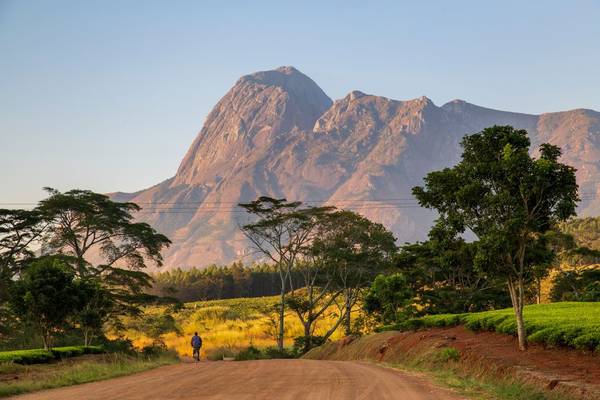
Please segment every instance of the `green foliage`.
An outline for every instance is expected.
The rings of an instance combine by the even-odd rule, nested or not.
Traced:
[[[438,314],[472,312],[506,307],[510,305],[510,298],[506,292],[504,281],[486,274],[475,266],[476,243],[468,243],[453,230],[439,223],[431,229],[428,241],[403,246],[397,258],[397,267],[405,276],[415,294],[414,303],[422,314]]]
[[[0,362],[11,362],[19,364],[32,364],[45,363],[59,359],[74,357],[86,354],[98,354],[106,352],[102,346],[69,346],[67,347],[57,347],[50,350],[37,349],[27,350],[21,350],[0,352]]]
[[[600,303],[586,303],[565,302],[525,306],[524,317],[526,322],[528,338],[531,342],[540,343],[549,346],[562,346],[593,351],[600,350]],[[493,331],[516,336],[516,323],[514,319],[514,313],[512,309],[504,309],[475,313],[436,315],[422,317],[415,320],[420,327],[437,327],[452,326],[463,324],[469,329],[477,331]],[[402,329],[402,325],[396,325],[388,328]]]
[[[15,282],[10,301],[12,308],[21,318],[34,324],[41,335],[47,350],[51,345],[51,340],[54,332],[65,327],[69,318],[81,309],[80,285],[74,279],[74,274],[61,260],[53,257],[46,257],[33,262],[24,273],[21,279]]]
[[[407,280],[403,274],[396,273],[388,276],[380,275],[376,277],[364,298],[363,308],[369,313],[376,314],[379,318],[380,322],[387,324],[395,322],[408,317],[412,314],[412,300],[414,295]]]
[[[460,354],[458,350],[452,347],[447,347],[440,350],[437,356],[438,356],[439,360],[443,362],[454,361],[458,361],[460,358]]]
[[[250,346],[242,350],[236,355],[235,354],[235,359],[236,361],[240,361],[257,360],[265,358],[264,354],[257,348],[253,346]]]
[[[561,154],[560,148],[549,144],[540,144],[539,149],[540,156],[534,159],[530,154],[530,142],[526,130],[517,130],[510,126],[493,126],[473,135],[465,136],[461,144],[464,150],[461,161],[454,167],[429,173],[425,178],[425,187],[413,187],[413,193],[421,205],[439,211],[438,225],[449,231],[464,232],[468,229],[477,236],[474,266],[491,277],[506,279],[518,326],[519,348],[526,349],[526,343],[523,310],[527,282],[544,278],[556,254],[546,233],[575,214],[578,191],[574,168],[558,161]]]
[[[280,293],[281,283],[279,272],[275,266],[268,264],[254,264],[246,266],[239,262],[235,262],[230,265],[224,266],[212,265],[202,269],[193,268],[185,270],[177,269],[152,274],[153,279],[152,288],[148,289],[148,293],[160,296],[170,296],[184,302],[238,298],[272,296]],[[301,287],[302,283],[298,271],[291,271],[293,287]]]
[[[289,349],[283,348],[285,349],[280,349],[277,347],[269,347],[264,350],[264,352],[265,358],[272,359],[291,359],[296,358],[296,355],[294,351]]]
[[[322,336],[301,336],[294,338],[294,342],[293,349],[296,354],[303,354],[309,351],[313,348],[317,347],[325,343],[326,339]]]
[[[600,301],[600,269],[593,268],[581,270],[570,270],[562,271],[554,277],[550,296],[553,301]]]

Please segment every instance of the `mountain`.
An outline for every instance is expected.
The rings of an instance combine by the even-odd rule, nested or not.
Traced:
[[[434,216],[431,212],[418,207],[411,195],[411,187],[421,184],[423,176],[430,171],[453,165],[460,157],[460,140],[465,135],[495,124],[507,124],[528,130],[534,146],[547,141],[561,146],[564,152],[563,161],[575,166],[582,193],[581,214],[596,215],[600,208],[600,113],[584,109],[536,115],[498,111],[455,100],[439,107],[426,97],[404,101],[399,101],[355,91],[334,102],[308,77],[292,67],[282,67],[271,71],[258,72],[240,78],[208,115],[204,125],[185,156],[175,176],[150,188],[134,193],[113,193],[114,200],[135,202],[144,208],[137,216],[171,238],[174,244],[165,254],[167,267],[205,266],[212,263],[223,263],[242,258],[250,261],[249,247],[238,227],[249,218],[235,205],[263,195],[304,201],[310,204],[330,204],[353,209],[391,228],[400,242],[424,239]]]

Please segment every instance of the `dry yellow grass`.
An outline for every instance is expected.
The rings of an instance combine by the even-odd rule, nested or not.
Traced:
[[[191,356],[190,339],[194,332],[198,331],[203,340],[202,356],[204,357],[214,349],[223,348],[235,350],[252,345],[259,348],[271,347],[276,344],[273,334],[274,329],[269,317],[269,312],[279,300],[278,296],[272,297],[246,298],[186,303],[184,308],[173,315],[177,322],[180,333],[172,332],[162,335],[162,339],[168,348],[175,350],[181,355]],[[303,327],[295,314],[288,312],[285,321],[285,340],[286,346],[292,346],[294,337],[303,336]],[[152,339],[137,331],[131,329],[126,332],[125,336],[133,341],[135,346],[140,348],[152,343]],[[314,335],[321,335],[331,328],[335,322],[335,315],[330,314],[318,322]],[[167,310],[163,307],[154,307],[146,310],[147,313],[162,313]],[[330,339],[334,340],[343,336],[342,329],[338,329]]]

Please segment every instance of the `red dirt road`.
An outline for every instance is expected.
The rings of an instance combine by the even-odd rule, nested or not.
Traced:
[[[261,399],[296,400],[306,399],[315,400],[349,400],[358,399],[369,400],[390,399],[413,400],[456,400],[464,398],[444,389],[438,388],[422,377],[366,363],[341,361],[291,360],[261,360],[263,361],[182,363],[110,380],[51,390],[15,397],[20,400],[64,400],[68,399],[89,400],[184,400],[200,399],[221,400]]]

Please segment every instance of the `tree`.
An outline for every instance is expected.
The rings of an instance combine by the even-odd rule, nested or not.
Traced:
[[[78,279],[101,281],[108,295],[122,309],[137,310],[137,305],[148,299],[143,290],[150,287],[151,277],[143,271],[149,263],[159,266],[163,265],[161,251],[171,245],[169,239],[156,231],[148,224],[133,222],[132,212],[140,211],[140,207],[133,203],[124,203],[114,202],[107,196],[86,190],[73,190],[63,193],[51,188],[45,188],[51,195],[40,202],[36,210],[41,219],[48,225],[43,236],[43,253],[64,254],[73,258],[74,273]]]
[[[73,273],[62,260],[52,257],[45,257],[31,263],[20,278],[15,284],[12,290],[10,302],[13,309],[17,315],[25,321],[32,323],[43,339],[44,350],[51,348],[53,335],[65,327],[69,318],[73,316],[81,307],[80,289]]]
[[[44,229],[44,225],[38,212],[34,211],[24,210],[0,209],[0,306],[7,300],[6,295],[13,278],[22,268],[24,261],[31,259],[34,255],[31,247],[39,238]]]
[[[343,210],[328,215],[326,222],[317,238],[315,238],[311,251],[315,259],[319,259],[331,272],[334,277],[336,284],[342,294],[343,302],[338,304],[344,325],[346,334],[350,335],[352,331],[351,324],[351,313],[358,300],[363,289],[370,285],[375,276],[385,268],[391,265],[392,259],[397,250],[394,235],[381,224],[375,223],[355,212]],[[326,337],[336,330],[339,324],[334,324],[330,331],[326,333]]]
[[[107,318],[114,310],[115,305],[113,299],[108,290],[104,288],[100,282],[95,280],[86,280],[79,283],[79,288],[81,308],[74,317],[74,321],[79,325],[84,337],[84,346],[90,346],[95,336],[99,336],[102,332],[103,325]]]
[[[527,343],[523,312],[526,283],[531,279],[535,267],[549,266],[555,252],[548,246],[544,233],[554,228],[560,222],[575,214],[578,187],[575,176],[575,169],[558,161],[562,151],[557,147],[549,144],[542,144],[539,148],[539,158],[534,158],[529,153],[530,142],[526,130],[517,130],[509,126],[494,126],[474,135],[466,136],[462,142],[463,152],[461,161],[454,167],[430,173],[425,177],[425,187],[413,187],[413,193],[422,206],[435,209],[439,212],[438,223],[447,225],[460,232],[469,229],[478,238],[475,260],[477,266],[488,273],[505,279],[515,314],[520,349],[526,350]]]
[[[293,291],[292,271],[297,261],[302,255],[314,238],[314,234],[323,217],[333,209],[332,207],[313,207],[301,208],[302,202],[289,202],[285,199],[275,199],[263,196],[250,203],[242,203],[238,205],[258,219],[254,222],[241,226],[241,230],[250,241],[257,252],[266,257],[274,263],[279,271],[280,279],[279,329],[277,343],[279,350],[283,350],[284,340],[285,297],[288,289]]]
[[[489,276],[475,267],[476,243],[469,243],[448,227],[437,224],[429,231],[429,240],[403,246],[397,258],[396,265],[408,281],[415,294],[415,302],[418,306],[420,313],[428,314],[451,313],[461,313],[479,311],[495,308],[501,308],[510,306],[510,299],[503,287],[505,281],[493,276]]]
[[[304,328],[304,334],[300,341],[304,353],[308,352],[313,346],[318,345],[327,340],[333,331],[328,332],[326,336],[317,338],[313,335],[316,327],[316,322],[321,318],[340,295],[342,291],[333,289],[334,278],[326,266],[318,259],[308,258],[299,263],[294,271],[298,271],[302,279],[303,288],[301,292],[287,297],[286,303],[291,310],[295,312]]]
[[[387,324],[397,322],[401,316],[408,317],[413,314],[412,307],[412,301],[414,294],[405,276],[399,273],[395,273],[389,276],[381,275],[376,277],[364,298],[364,308],[367,312],[377,314],[381,323]]]

